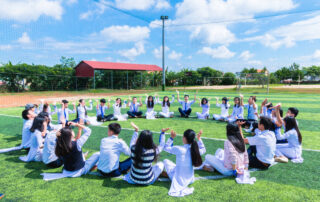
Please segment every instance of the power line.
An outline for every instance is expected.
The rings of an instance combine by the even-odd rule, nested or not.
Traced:
[[[223,20],[223,19],[207,22],[194,23],[186,24],[175,24],[167,25],[167,27],[173,27],[190,26],[200,25],[213,24],[223,23],[234,22],[239,22],[247,20],[258,19],[268,18],[281,16],[288,15],[292,15],[296,14],[307,13],[311,12],[320,11],[320,8],[316,9],[306,10],[299,11],[296,11],[284,13],[269,15],[264,15],[255,17],[245,18],[237,19]]]

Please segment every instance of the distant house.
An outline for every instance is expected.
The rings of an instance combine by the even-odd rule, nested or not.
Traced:
[[[320,81],[320,77],[318,76],[304,76],[303,81]]]
[[[269,71],[267,70],[261,69],[257,69],[257,73],[263,73],[264,70],[266,72],[264,72],[267,77],[269,75]]]

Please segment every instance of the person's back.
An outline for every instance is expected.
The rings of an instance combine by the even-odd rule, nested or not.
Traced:
[[[56,137],[56,131],[51,131],[53,132],[48,133],[45,139],[43,150],[42,159],[43,163],[48,164],[52,162],[57,160],[59,158],[55,155]]]
[[[24,147],[22,148],[30,148],[31,144],[31,134],[32,134],[30,130],[31,126],[32,128],[33,120],[28,120],[26,121],[25,121],[23,126],[22,133],[22,144],[20,144]]]
[[[118,168],[119,166],[119,156],[123,149],[123,144],[126,144],[123,140],[118,138],[116,135],[112,135],[101,140],[100,149],[100,157],[98,165],[98,169],[106,173],[108,173]]]
[[[226,140],[224,143],[224,165],[227,169],[232,170],[232,163],[236,162],[236,167],[237,169],[242,168],[242,169],[245,168],[245,164],[248,164],[249,160],[248,159],[248,155],[246,150],[242,153],[238,152],[236,149],[229,140]]]
[[[62,160],[64,165],[64,170],[71,171],[75,171],[79,170],[84,167],[85,163],[85,162],[83,158],[82,149],[79,150],[78,146],[77,145],[77,141],[72,141],[72,145],[71,150],[67,155],[61,157]]]
[[[152,169],[152,163],[155,159],[155,150],[153,149],[143,149],[143,152],[140,157],[142,161],[138,163],[134,160],[137,155],[136,153],[135,146],[131,146],[131,152],[132,166],[130,172],[130,177],[133,182],[137,184],[140,184],[145,185],[149,184],[154,180],[155,176]]]
[[[256,145],[257,147],[257,158],[262,162],[271,164],[274,162],[274,158],[276,147],[276,140],[275,136],[273,132],[268,130],[265,130],[264,132],[263,130],[259,136],[260,137],[259,139],[263,141],[259,142],[261,143]]]

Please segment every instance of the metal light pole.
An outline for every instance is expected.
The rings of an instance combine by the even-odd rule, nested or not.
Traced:
[[[165,41],[164,36],[165,38],[164,34],[165,28],[165,20],[169,19],[168,18],[168,16],[161,16],[160,18],[162,21],[162,62],[163,74],[163,78],[162,91],[165,91]]]

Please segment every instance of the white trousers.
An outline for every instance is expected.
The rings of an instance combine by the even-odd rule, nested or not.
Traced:
[[[156,117],[155,117],[157,114],[157,112],[153,111],[149,111],[151,112],[146,112],[146,119],[156,119]]]
[[[204,113],[196,112],[196,114],[199,120],[200,119],[207,119],[208,116],[209,118],[209,113]]]
[[[221,115],[215,114],[213,114],[213,118],[216,120],[221,120],[221,119],[225,120],[227,117]]]
[[[224,162],[220,160],[213,155],[207,154],[205,157],[205,164],[208,164],[215,168],[216,170],[222,174],[222,175],[229,176],[233,175],[233,171],[226,168],[225,169]]]
[[[174,115],[174,112],[165,112],[167,113],[163,112],[159,112],[159,115],[166,118],[169,118]]]
[[[302,157],[301,156],[301,149],[293,147],[290,147],[289,144],[277,144],[276,146],[276,150],[275,154],[277,157],[282,156],[284,156],[290,159],[294,159]]]

